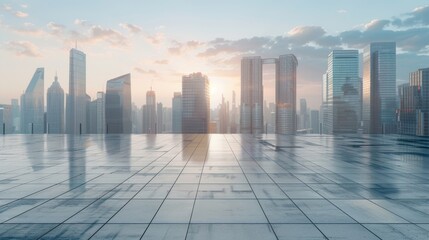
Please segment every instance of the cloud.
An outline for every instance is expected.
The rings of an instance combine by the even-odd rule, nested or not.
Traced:
[[[28,8],[28,5],[26,4],[21,4],[20,6],[23,8]]]
[[[401,19],[402,18],[396,18],[391,22],[396,26],[400,27],[421,26],[428,26],[429,24],[429,6],[422,6],[414,9],[412,12],[405,14],[405,18]]]
[[[122,23],[120,24],[119,25],[119,26],[128,31],[132,33],[136,33],[135,34],[142,32],[142,28],[137,25],[128,23]]]
[[[76,40],[82,43],[90,43],[107,42],[109,45],[120,48],[125,48],[129,46],[129,42],[126,36],[116,30],[109,28],[105,28],[101,26],[97,25],[93,25],[86,31],[79,31],[73,30],[69,32],[70,37],[68,37],[69,40],[74,41]]]
[[[146,34],[146,40],[150,43],[154,45],[157,45],[161,43],[165,38],[164,34],[160,32],[150,35],[151,34]]]
[[[139,73],[147,75],[158,75],[158,74],[155,70],[149,69],[151,70],[145,70],[141,68],[137,67],[136,67],[133,69]]]
[[[86,20],[79,19],[75,19],[74,22],[75,25],[82,26],[88,26],[90,25],[88,21]]]
[[[340,9],[336,11],[338,12],[336,13],[342,14],[346,14],[348,11],[344,9]]]
[[[28,13],[27,13],[20,11],[16,11],[15,14],[15,16],[21,18],[25,18],[29,16]]]
[[[305,44],[315,40],[325,35],[326,32],[322,27],[318,26],[297,26],[290,30],[288,33],[289,38],[293,43],[298,44]]]
[[[47,27],[51,34],[59,36],[57,35],[59,35],[63,33],[66,28],[64,25],[52,22],[49,22],[47,25]]]
[[[155,64],[164,65],[168,64],[170,62],[166,59],[161,59],[163,60],[158,60],[154,61]]]
[[[388,20],[383,20],[375,19],[364,25],[365,29],[368,31],[382,30],[383,29],[390,24],[390,21]]]
[[[14,53],[17,56],[39,57],[41,56],[39,49],[33,43],[26,41],[10,41],[12,42],[7,42],[3,48],[7,50]]]
[[[7,4],[3,4],[3,8],[5,11],[10,13],[19,18],[25,18],[29,16],[29,14],[22,11],[15,11],[11,6]]]

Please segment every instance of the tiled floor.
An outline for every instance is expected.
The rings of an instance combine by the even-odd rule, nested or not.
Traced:
[[[39,239],[234,239],[429,239],[429,138],[398,136],[329,136],[309,135],[303,136],[247,135],[86,135],[78,136],[56,135],[0,135],[0,238]]]

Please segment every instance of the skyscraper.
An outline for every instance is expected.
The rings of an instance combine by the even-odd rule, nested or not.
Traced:
[[[67,133],[74,134],[85,133],[87,128],[87,108],[86,79],[86,55],[82,52],[76,49],[70,49],[69,70],[69,93],[67,97],[66,118],[67,129]]]
[[[89,133],[94,134],[102,134],[106,133],[105,108],[105,96],[104,92],[97,92],[97,98],[90,103],[90,109],[89,114],[90,118],[89,122],[90,128]]]
[[[300,103],[299,124],[299,129],[307,129],[308,119],[307,108],[307,104],[306,99],[300,99]]]
[[[19,133],[20,131],[20,111],[19,100],[17,99],[11,99],[12,112],[13,122],[13,132],[15,133]]]
[[[106,88],[105,112],[106,128],[106,132],[109,133],[130,134],[132,126],[131,119],[131,78],[130,74],[126,74],[113,79],[107,81]]]
[[[244,57],[241,61],[241,98],[240,121],[240,132],[245,133],[256,134],[263,133],[263,89],[262,66],[263,62],[260,56],[255,56],[253,57]]]
[[[207,76],[200,73],[195,73],[182,77],[182,133],[209,133],[210,111],[209,81]]]
[[[327,82],[327,113],[326,130],[328,134],[351,133],[356,133],[359,127],[360,119],[361,100],[360,95],[359,60],[359,54],[358,50],[333,50],[329,55],[328,59]]]
[[[157,130],[157,125],[156,104],[156,96],[155,91],[151,90],[146,92],[146,104],[143,108],[143,133],[150,134],[155,134]]]
[[[0,134],[9,134],[13,133],[14,129],[13,122],[13,107],[12,105],[4,104],[0,104]]]
[[[296,130],[296,79],[298,62],[296,57],[292,54],[285,55],[280,55],[277,68],[276,87],[276,134],[295,134]]]
[[[320,132],[320,122],[319,111],[317,110],[311,110],[310,115],[311,129],[311,133],[315,134],[319,134]]]
[[[162,133],[164,130],[163,112],[163,107],[162,103],[157,103],[157,125],[156,123],[157,129],[157,133]]]
[[[235,91],[233,91],[232,96],[232,107],[230,117],[230,122],[231,120],[230,127],[230,133],[237,133],[238,128],[237,123],[237,113],[236,96]]]
[[[44,133],[44,68],[37,68],[25,92],[21,97],[21,133],[31,133],[40,134]]]
[[[398,116],[398,133],[405,134],[425,136],[429,136],[429,68],[423,68],[411,73],[409,77],[409,83],[398,86],[399,101],[400,100],[399,108],[397,112]]]
[[[224,96],[222,94],[222,102],[220,106],[219,113],[219,133],[228,133],[229,131],[229,102],[225,102]]]
[[[58,81],[58,77],[55,75],[55,79],[50,88],[48,88],[47,95],[47,132],[53,134],[60,134],[64,133],[64,91],[61,87]]]
[[[378,42],[376,43],[372,43],[364,49],[363,58],[363,116],[364,132],[373,134],[390,133],[394,133],[396,130],[395,120],[396,98],[396,42]]]
[[[175,92],[172,101],[172,132],[175,133],[181,133],[182,131],[182,97],[181,92]]]

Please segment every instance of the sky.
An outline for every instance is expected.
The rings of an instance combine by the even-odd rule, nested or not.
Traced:
[[[106,81],[127,73],[131,73],[132,83],[132,101],[139,107],[145,103],[146,92],[152,87],[156,92],[158,101],[169,107],[174,92],[181,91],[181,76],[200,71],[209,77],[211,90],[211,107],[215,108],[220,102],[223,94],[226,100],[231,101],[233,89],[237,94],[237,103],[240,98],[240,59],[244,56],[257,55],[266,58],[292,53],[298,58],[297,99],[306,98],[308,107],[318,109],[321,102],[321,92],[322,74],[326,71],[328,53],[334,49],[357,49],[361,51],[369,42],[384,41],[397,41],[397,84],[406,82],[409,73],[423,67],[429,67],[429,2],[425,0],[362,0],[358,1],[332,0],[317,1],[311,0],[266,0],[262,1],[248,0],[220,0],[214,1],[180,0],[172,1],[112,0],[39,0],[23,1],[1,0],[0,5],[0,103],[10,103],[10,99],[19,97],[25,90],[36,68],[45,67],[45,89],[51,85],[57,73],[62,88],[68,93],[69,49],[76,47],[87,54],[87,93],[94,98],[97,92],[105,90]],[[274,70],[272,66],[264,66],[264,97],[267,102],[274,102]]]

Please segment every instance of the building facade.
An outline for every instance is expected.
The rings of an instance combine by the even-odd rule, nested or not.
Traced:
[[[209,95],[210,89],[208,77],[200,73],[194,73],[182,77],[182,133],[209,133],[210,111],[210,97]]]
[[[105,111],[106,131],[107,133],[130,134],[132,129],[131,114],[131,75],[127,74],[118,77],[111,80],[107,81],[106,87],[105,104]]]
[[[86,90],[86,54],[76,49],[70,49],[69,66],[69,91],[66,102],[66,117],[67,133],[74,134],[85,133],[87,129],[87,107],[83,107],[88,105]]]
[[[362,96],[363,100],[362,115],[363,125],[365,133],[375,134],[394,133],[396,132],[396,123],[395,119],[396,103],[396,42],[378,42],[376,43],[372,43],[364,49],[363,58],[363,91]]]
[[[175,92],[172,101],[172,132],[175,133],[182,133],[182,96],[181,92]]]
[[[44,74],[44,68],[37,68],[25,92],[21,97],[21,133],[28,134],[43,134],[44,132]]]
[[[64,134],[64,91],[61,87],[58,81],[58,77],[55,75],[55,79],[50,87],[47,92],[47,132],[51,134]]]

